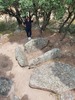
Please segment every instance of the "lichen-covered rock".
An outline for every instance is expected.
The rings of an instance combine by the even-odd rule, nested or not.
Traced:
[[[50,63],[46,65],[41,66],[35,69],[31,76],[29,84],[30,86],[30,87],[35,88],[51,91],[55,92],[53,93],[61,94],[66,91],[70,91],[70,90],[75,88],[75,67],[73,66],[68,65],[70,64],[66,64],[58,62],[52,62],[54,63]]]
[[[16,47],[15,52],[15,57],[21,67],[24,67],[28,65],[27,57],[26,57],[25,53],[20,47]]]
[[[48,39],[44,38],[35,38],[37,39],[32,39],[24,45],[25,52],[26,50],[28,53],[36,51],[39,49],[42,49],[47,46],[48,42]]]
[[[36,66],[37,65],[44,62],[48,61],[57,57],[60,57],[61,56],[61,52],[60,49],[56,48],[55,48],[51,50],[36,58],[29,61],[29,65],[31,69],[34,65],[35,68]]]

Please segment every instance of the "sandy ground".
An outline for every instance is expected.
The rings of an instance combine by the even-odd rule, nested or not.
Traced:
[[[35,89],[30,88],[29,85],[29,80],[31,75],[33,71],[33,69],[28,69],[28,67],[24,68],[20,67],[17,62],[15,58],[15,49],[18,45],[19,46],[23,48],[23,45],[26,41],[27,43],[27,40],[25,34],[20,34],[18,33],[16,34],[11,37],[10,37],[7,35],[1,38],[0,41],[0,75],[4,75],[9,77],[13,80],[14,84],[15,91],[16,97],[17,95],[20,99],[21,98],[25,95],[28,95],[29,100],[57,100],[55,95],[53,93],[41,90]],[[30,60],[33,56],[33,55],[32,53],[29,57]],[[39,55],[43,52],[39,50],[38,52],[40,53],[38,53]],[[34,35],[34,39],[36,37],[38,37]],[[37,52],[36,55],[37,57]]]

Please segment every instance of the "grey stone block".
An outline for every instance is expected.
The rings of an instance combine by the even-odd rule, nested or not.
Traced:
[[[27,51],[29,53],[37,51],[38,49],[42,49],[47,46],[48,42],[48,39],[44,38],[35,38],[37,39],[32,39],[25,44],[24,47],[25,51]]]
[[[16,47],[15,52],[15,57],[19,64],[19,65],[23,67],[28,66],[28,63],[27,58],[25,53],[20,47]]]
[[[36,66],[37,65],[44,62],[48,61],[57,57],[60,57],[61,56],[61,52],[60,49],[56,48],[55,48],[51,50],[36,58],[29,61],[29,65],[31,69],[33,65],[35,68]]]

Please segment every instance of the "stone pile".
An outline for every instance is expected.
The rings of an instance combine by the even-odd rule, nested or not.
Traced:
[[[29,68],[32,68],[33,66],[36,67],[36,65],[37,65],[44,62],[48,61],[52,59],[54,59],[61,56],[61,52],[59,48],[55,48],[46,52],[42,55],[39,56],[39,57],[32,59],[29,61],[27,60],[26,53],[32,53],[33,51],[36,52],[36,50],[40,49],[41,51],[41,49],[46,47],[48,43],[48,40],[45,38],[38,38],[36,39],[32,39],[32,40],[27,42],[24,46],[24,50],[23,51],[20,47],[16,47],[15,51],[15,55],[16,59],[18,62],[20,66],[24,67],[29,66]]]
[[[55,93],[60,96],[59,100],[74,100],[75,98],[75,96],[71,90],[75,89],[75,70],[74,66],[71,66],[71,65],[59,62],[54,62],[56,61],[50,62],[46,63],[48,64],[42,65],[42,63],[59,58],[59,60],[62,55],[61,54],[61,50],[58,48],[54,48],[48,51],[37,57],[32,59],[29,61],[27,60],[26,53],[28,54],[38,51],[39,48],[41,50],[47,46],[49,41],[48,42],[47,38],[36,38],[38,39],[33,39],[27,42],[24,46],[24,51],[20,50],[22,49],[18,47],[19,48],[15,50],[16,58],[18,62],[20,65],[21,66],[29,66],[29,68],[33,68],[33,67],[35,68],[30,78],[29,85],[30,87],[38,89],[47,90],[51,92]],[[37,66],[38,64],[39,66],[39,67]]]

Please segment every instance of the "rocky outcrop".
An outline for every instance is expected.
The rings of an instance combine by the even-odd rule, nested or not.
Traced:
[[[70,64],[66,64],[58,62],[52,62],[54,63],[50,63],[46,65],[41,66],[35,69],[32,75],[31,74],[30,82],[29,83],[30,87],[35,88],[46,90],[51,91],[55,92],[53,93],[61,94],[66,91],[70,91],[70,90],[75,88],[75,68],[74,67],[69,65]]]
[[[39,49],[42,49],[47,46],[48,42],[48,39],[46,38],[35,38],[37,39],[32,39],[24,45],[25,52],[26,51],[29,53],[36,51]]]
[[[37,65],[44,62],[48,61],[57,57],[60,57],[61,56],[61,52],[60,49],[56,48],[55,48],[51,50],[36,58],[29,61],[29,64],[30,68],[35,67],[37,66],[35,65]]]
[[[28,63],[27,58],[25,53],[20,47],[16,47],[15,52],[15,57],[18,62],[20,66],[24,67],[28,65]]]

